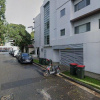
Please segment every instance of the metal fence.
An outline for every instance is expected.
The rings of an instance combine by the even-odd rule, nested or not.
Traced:
[[[9,52],[9,50],[13,47],[9,46],[0,46],[0,52]]]

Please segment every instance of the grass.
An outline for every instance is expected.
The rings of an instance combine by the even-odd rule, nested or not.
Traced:
[[[38,59],[34,59],[34,61],[32,62],[39,64],[39,60]]]
[[[74,79],[84,83],[92,86],[100,90],[100,80],[98,80],[87,76],[86,75],[84,79],[80,79],[75,76],[69,74],[71,73],[68,71],[62,73]]]
[[[100,90],[100,80],[98,80],[87,76],[86,75],[84,79],[80,79],[75,76],[69,74],[71,73],[68,71],[62,73],[74,79],[84,83],[92,86]],[[35,63],[39,64],[39,60],[38,59],[34,59],[34,63]]]

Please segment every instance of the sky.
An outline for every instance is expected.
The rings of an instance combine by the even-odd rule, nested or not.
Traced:
[[[34,18],[39,14],[41,5],[43,4],[43,0],[6,0],[6,12],[5,13],[7,22],[9,23],[20,24],[24,24],[22,25],[26,26],[26,30],[29,32],[33,31],[32,30],[32,29],[27,27],[35,25],[33,23],[33,18]]]

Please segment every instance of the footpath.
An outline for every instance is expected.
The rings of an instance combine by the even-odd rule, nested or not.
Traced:
[[[64,72],[69,70],[66,69],[66,68],[63,68],[61,69],[60,77],[62,77],[73,82],[77,83],[77,84],[84,86],[84,87],[89,88],[90,90],[94,91],[100,94],[100,84],[99,85],[94,85],[93,87],[92,85],[87,84],[86,82],[83,81],[81,81],[81,79],[73,78],[73,76],[70,75],[67,75]],[[37,62],[32,63],[37,66],[42,67],[43,69],[46,69],[46,67],[47,65],[42,65]],[[99,79],[98,82],[100,82]],[[94,87],[94,86],[96,86]],[[96,79],[95,79],[96,80]],[[95,88],[96,87],[96,88]],[[98,89],[99,88],[99,89]]]

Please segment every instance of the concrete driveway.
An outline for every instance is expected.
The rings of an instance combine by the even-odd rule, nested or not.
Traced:
[[[93,92],[93,91],[91,92],[86,89],[84,89],[84,87],[79,86],[75,84],[74,84],[67,80],[57,76],[52,76],[45,78],[43,75],[43,69],[37,66],[29,64],[22,64],[18,63],[18,61],[13,57],[7,53],[3,52],[5,53],[0,53],[0,96],[4,96],[13,94],[14,98],[14,100],[100,100],[100,95]]]

